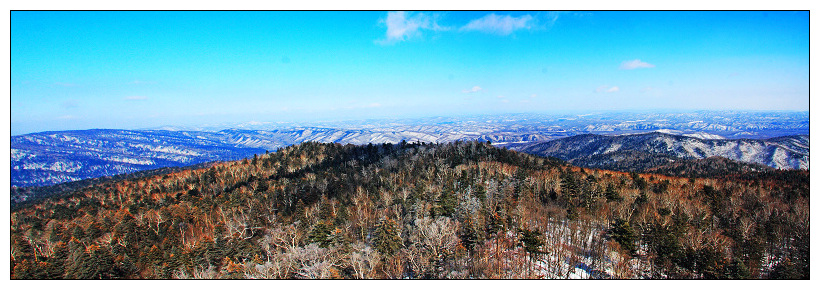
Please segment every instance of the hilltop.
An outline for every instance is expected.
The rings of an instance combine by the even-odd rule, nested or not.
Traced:
[[[12,278],[392,278],[808,278],[809,198],[808,171],[772,171],[741,179],[696,179],[579,168],[553,158],[543,158],[491,146],[483,142],[374,144],[358,146],[308,142],[251,158],[165,174],[95,184],[69,194],[29,204],[11,213],[11,250]]]

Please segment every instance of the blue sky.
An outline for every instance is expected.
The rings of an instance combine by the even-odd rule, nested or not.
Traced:
[[[11,133],[15,135],[40,131],[99,128],[135,129],[168,125],[190,125],[258,121],[315,121],[424,116],[533,112],[672,109],[795,110],[809,110],[809,12],[515,12],[511,11],[441,12],[11,12]]]

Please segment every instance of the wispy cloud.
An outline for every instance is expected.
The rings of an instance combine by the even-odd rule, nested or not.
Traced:
[[[506,96],[500,95],[496,97],[502,99],[505,98],[506,98]]]
[[[597,93],[612,93],[617,92],[620,90],[619,87],[615,86],[609,87],[611,86],[606,85],[598,87],[595,91]]]
[[[77,101],[75,100],[67,100],[61,103],[61,107],[65,108],[66,109],[76,108],[79,106]]]
[[[396,11],[387,13],[386,18],[380,19],[380,23],[384,24],[387,28],[384,39],[375,40],[376,44],[387,45],[423,36],[422,31],[448,31],[465,32],[474,31],[505,36],[520,30],[539,30],[550,29],[558,20],[561,15],[575,15],[564,12],[542,12],[517,16],[495,14],[491,13],[479,18],[470,20],[464,25],[458,28],[445,26],[439,24],[444,14],[418,12]]]
[[[70,120],[77,119],[77,117],[72,115],[63,115],[65,116],[61,116],[57,117],[57,119],[62,120]]]
[[[654,65],[649,63],[643,62],[638,59],[634,59],[636,60],[631,60],[622,62],[620,66],[620,69],[625,70],[630,70],[642,68],[653,68],[656,66]]]
[[[466,89],[461,91],[464,93],[473,93],[478,92],[482,90],[482,88],[478,86],[475,86],[470,89]]]
[[[460,31],[476,31],[504,35],[508,35],[517,30],[534,28],[534,17],[528,14],[517,17],[506,15],[499,16],[494,13],[491,13],[481,18],[472,20],[464,26],[460,28]],[[553,17],[557,20],[557,16]]]
[[[567,12],[559,11],[554,11],[544,14],[537,14],[536,17],[536,21],[542,22],[541,25],[545,28],[550,28],[558,21],[559,17],[561,14],[565,14]],[[538,20],[541,19],[540,21]]]
[[[438,25],[436,19],[438,18],[434,15],[430,15],[425,13],[417,12],[395,11],[397,12],[388,12],[386,19],[381,20],[387,27],[385,38],[380,40],[376,40],[376,43],[384,45],[391,44],[420,36],[422,30],[431,30],[436,31],[448,29]]]
[[[149,99],[145,96],[128,96],[124,97],[124,100],[145,100]]]

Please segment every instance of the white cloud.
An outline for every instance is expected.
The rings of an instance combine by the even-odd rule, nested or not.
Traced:
[[[128,96],[124,97],[124,100],[145,100],[149,99],[145,96]]]
[[[386,19],[381,20],[387,27],[385,39],[377,40],[376,43],[381,44],[391,44],[409,39],[415,37],[420,36],[423,29],[436,31],[439,30],[446,30],[446,28],[440,26],[435,22],[436,18],[427,14],[402,11],[398,11],[394,12],[388,12]]]
[[[478,86],[474,86],[473,88],[469,89],[462,90],[463,93],[474,93],[482,90],[482,88]]]
[[[496,97],[499,98],[503,98],[501,99],[506,98],[506,96],[500,95]]]
[[[641,68],[653,68],[656,66],[654,65],[649,63],[643,62],[638,59],[634,59],[636,60],[631,60],[622,62],[620,68],[620,69],[625,70],[629,70]]]
[[[480,18],[471,20],[466,24],[457,29],[458,32],[473,31],[501,35],[509,35],[519,30],[541,30],[550,29],[558,20],[561,15],[567,15],[567,12],[561,11],[557,12],[541,12],[533,14],[527,14],[516,17],[509,15],[498,15],[494,13],[488,14]],[[439,22],[444,14],[418,12],[394,11],[387,12],[387,16],[379,21],[387,27],[384,38],[373,41],[377,44],[385,45],[392,44],[421,36],[424,30],[437,31],[444,31],[453,30],[454,27],[440,26]]]
[[[617,92],[619,91],[619,87],[615,86],[610,87],[610,86],[609,86],[606,85],[598,87],[595,91],[597,93],[604,93],[602,92],[609,93]]]
[[[493,13],[480,18],[472,20],[464,26],[459,29],[462,31],[477,31],[502,35],[508,35],[517,30],[524,29],[529,29],[533,27],[534,19],[530,14],[514,17],[507,15],[500,16]]]

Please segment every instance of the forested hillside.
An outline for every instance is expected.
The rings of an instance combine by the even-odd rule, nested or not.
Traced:
[[[614,135],[604,135],[584,134],[550,141],[510,146],[515,150],[536,155],[555,157],[568,161],[577,166],[624,171],[643,171],[650,168],[669,165],[676,162],[714,157],[721,157],[740,162],[740,167],[744,167],[743,163],[754,163],[778,169],[809,169],[809,135],[786,136],[766,139],[703,139],[687,136],[674,135],[658,132],[642,134]]]
[[[11,211],[11,274],[14,279],[201,278],[388,278],[684,278],[809,278],[809,171],[768,171],[751,176],[699,179],[587,169],[571,166],[557,159],[536,157],[476,142],[440,144],[408,143],[359,146],[307,142],[253,158],[168,174],[96,184],[65,196],[45,200]]]

